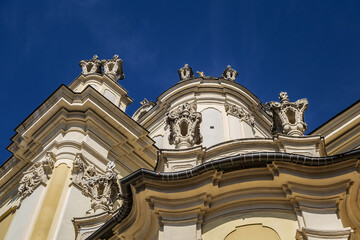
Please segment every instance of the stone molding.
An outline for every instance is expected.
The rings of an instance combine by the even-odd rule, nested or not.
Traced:
[[[226,113],[234,116],[240,119],[240,121],[243,121],[247,123],[251,126],[254,126],[255,122],[254,118],[251,114],[247,113],[244,109],[235,105],[225,102],[225,105],[224,103]]]
[[[194,79],[194,74],[192,68],[187,65],[189,64],[185,64],[184,67],[180,68],[178,71],[179,76],[181,81],[187,80]]]
[[[155,103],[151,101],[148,101],[145,97],[144,100],[140,102],[141,106],[133,115],[132,118],[136,121],[144,116],[149,110],[155,106]]]
[[[94,55],[92,59],[88,60],[81,60],[79,63],[82,69],[82,74],[86,75],[90,74],[94,74],[96,73],[101,74],[102,72],[102,67],[103,69],[103,73],[109,76],[112,80],[116,81],[119,79],[124,79],[125,76],[123,72],[123,60],[119,58],[119,56],[118,55],[114,55],[112,59],[105,59],[100,61],[97,55]]]
[[[196,112],[197,106],[196,102],[190,103],[184,103],[174,110],[171,111],[166,114],[165,122],[170,128],[169,142],[171,145],[175,145],[175,148],[188,148],[193,146],[202,142],[202,137],[200,131],[200,124],[202,120],[202,116],[200,112]]]
[[[88,164],[84,161],[81,154],[77,154],[74,160],[72,173],[73,177],[72,179],[74,184],[81,188],[83,194],[91,198],[91,209],[86,213],[88,214],[92,212],[109,211],[113,210],[113,205],[115,200],[121,197],[120,189],[118,181],[118,177],[114,171],[115,163],[110,161],[107,165],[105,174],[99,174],[96,170],[94,165],[90,163]]]
[[[21,198],[22,199],[23,199],[32,193],[35,189],[37,187],[41,184],[46,184],[47,182],[50,178],[54,167],[55,159],[51,152],[47,152],[44,160],[43,161],[39,161],[33,164],[28,170],[24,172],[24,176],[22,178],[19,183],[20,185],[18,189],[18,192]]]
[[[230,65],[229,64],[222,74],[221,78],[226,80],[235,81],[237,76],[238,76],[238,72],[236,70],[232,69]]]
[[[341,240],[350,239],[353,231],[351,228],[347,228],[336,230],[320,230],[303,227],[300,231],[299,229],[296,234],[296,239],[298,240],[319,239],[336,239]]]
[[[281,92],[279,95],[280,103],[273,101],[266,105],[269,109],[274,121],[273,128],[272,130],[273,134],[280,133],[286,134],[292,136],[302,136],[307,129],[307,125],[304,121],[304,113],[308,106],[308,102],[307,99],[300,99],[295,102],[290,102],[288,96],[286,92]]]

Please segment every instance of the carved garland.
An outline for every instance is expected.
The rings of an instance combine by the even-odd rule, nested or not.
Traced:
[[[115,166],[114,162],[108,162],[107,167],[105,174],[98,174],[93,164],[87,164],[82,158],[81,154],[77,154],[73,163],[73,168],[72,172],[73,176],[73,183],[81,188],[83,194],[91,198],[91,209],[87,213],[95,212],[100,211],[108,211],[113,210],[113,205],[115,200],[121,197],[121,193],[118,181],[118,177],[114,171]]]
[[[25,170],[23,178],[19,181],[20,185],[18,189],[18,192],[22,199],[31,194],[35,189],[35,188],[41,184],[46,184],[48,180],[49,180],[52,173],[53,168],[54,168],[55,159],[52,154],[53,153],[48,152],[49,153],[46,153],[45,159],[42,161],[37,162],[26,171]]]
[[[251,114],[247,113],[244,109],[235,105],[233,105],[227,102],[225,102],[225,110],[227,113],[232,115],[240,119],[240,121],[243,121],[247,123],[251,126],[254,126],[255,123],[254,118]]]

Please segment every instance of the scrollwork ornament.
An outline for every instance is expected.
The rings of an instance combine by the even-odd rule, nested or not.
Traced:
[[[44,184],[46,184],[49,179],[50,179],[54,165],[55,161],[53,155],[49,152],[47,152],[45,158],[43,161],[35,162],[28,170],[24,172],[24,175],[20,181],[19,184],[18,192],[22,199],[29,195],[34,191],[36,187],[43,183]]]
[[[191,147],[202,142],[202,137],[200,131],[200,124],[202,120],[202,116],[200,112],[196,112],[196,106],[197,106],[195,102],[192,103],[184,103],[174,110],[167,113],[165,120],[166,124],[171,127],[170,128],[169,143],[175,145],[176,148],[184,148]]]

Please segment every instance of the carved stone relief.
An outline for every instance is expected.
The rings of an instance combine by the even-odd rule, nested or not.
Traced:
[[[101,73],[101,62],[98,57],[97,55],[94,55],[92,59],[88,60],[83,60],[79,62],[80,67],[81,65],[82,71],[82,72],[84,75],[96,73]]]
[[[182,68],[178,70],[178,73],[181,81],[193,79],[194,77],[193,71],[191,67],[188,66],[188,64],[185,64]]]
[[[50,179],[54,165],[55,161],[53,155],[49,152],[47,153],[46,154],[45,159],[42,161],[37,162],[26,171],[25,170],[23,178],[19,181],[20,185],[18,189],[18,192],[22,199],[31,194],[35,189],[35,188],[41,184],[46,184],[46,182]]]
[[[288,96],[286,92],[281,92],[279,95],[280,102],[271,102],[268,105],[271,111],[274,122],[272,132],[273,130],[273,134],[279,133],[283,133],[292,136],[302,136],[304,131],[306,131],[307,125],[304,121],[304,113],[308,106],[308,102],[307,99],[301,99],[294,102],[290,102]]]
[[[228,65],[226,69],[224,71],[221,77],[222,78],[226,80],[235,81],[236,77],[238,76],[238,72],[236,70],[232,69],[230,65]]]
[[[102,60],[101,63],[103,67],[104,71],[105,74],[109,75],[115,80],[120,79],[124,79],[125,76],[123,72],[123,62],[119,57],[118,55],[114,55],[113,58],[113,59],[106,60]]]
[[[86,164],[81,155],[82,154],[77,154],[73,163],[73,183],[80,187],[84,195],[91,197],[91,209],[86,213],[105,211],[109,211],[113,209],[113,205],[115,200],[121,197],[120,189],[117,176],[114,170],[115,166],[114,162],[109,162],[107,166],[105,174],[98,174],[93,164]]]
[[[185,103],[181,105],[176,109],[172,111],[168,112],[165,119],[167,126],[170,126],[170,130],[169,141],[170,144],[174,144],[176,148],[188,148],[193,146],[202,142],[202,137],[200,133],[200,124],[202,120],[202,114],[196,111],[197,106],[195,102],[194,102],[190,104],[189,103]]]
[[[232,115],[240,119],[240,121],[244,121],[245,122],[251,126],[254,126],[255,123],[254,118],[251,114],[247,113],[244,109],[235,105],[225,102],[224,107],[225,105],[225,110],[227,113]]]
[[[124,79],[125,76],[123,72],[123,60],[119,58],[119,56],[118,55],[114,55],[112,59],[108,59],[102,60],[100,61],[97,55],[94,55],[92,59],[88,60],[83,60],[79,62],[80,67],[81,65],[82,70],[82,74],[86,75],[91,74],[97,73],[101,74],[102,73],[102,69],[103,67],[103,72],[110,77],[115,81],[119,79]]]

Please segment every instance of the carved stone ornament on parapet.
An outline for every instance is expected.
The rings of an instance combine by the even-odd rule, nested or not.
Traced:
[[[103,67],[104,73],[108,75],[114,79],[112,80],[124,79],[125,76],[123,72],[123,60],[119,58],[119,56],[118,55],[114,55],[112,59],[106,60],[102,60],[101,63]]]
[[[142,104],[141,109],[139,113],[138,118],[139,119],[143,116],[155,105],[154,102],[150,101],[150,103],[145,97],[144,100],[140,102],[141,106]]]
[[[115,201],[120,197],[121,197],[121,193],[118,181],[118,177],[114,171],[115,166],[114,162],[108,162],[105,174],[98,174],[93,164],[87,164],[82,158],[81,154],[77,154],[73,163],[72,178],[73,183],[82,189],[82,193],[86,196],[91,197],[91,209],[87,213],[87,214],[113,210],[113,206]]]
[[[165,120],[166,124],[170,127],[169,144],[175,145],[175,148],[188,148],[193,146],[202,142],[202,137],[200,133],[200,124],[202,121],[202,116],[200,112],[196,112],[197,107],[196,102],[190,103],[184,103],[174,110],[167,113]]]
[[[225,102],[224,107],[225,105],[225,110],[227,113],[228,114],[232,115],[240,119],[240,121],[244,121],[245,122],[251,126],[254,126],[255,123],[254,118],[251,114],[247,113],[244,109],[235,105]]]
[[[194,74],[192,68],[187,65],[189,64],[185,64],[182,68],[178,70],[178,73],[181,81],[187,80],[194,79]]]
[[[224,71],[221,77],[222,78],[226,80],[235,81],[236,77],[238,76],[238,72],[236,70],[232,69],[230,65],[228,65],[226,69]]]
[[[308,102],[307,99],[301,99],[294,102],[290,102],[288,96],[286,92],[281,92],[279,95],[280,102],[270,102],[269,106],[272,113],[273,120],[274,122],[272,132],[273,130],[273,134],[280,133],[286,134],[292,136],[302,136],[307,129],[307,125],[304,121],[304,113],[308,106]]]
[[[28,170],[24,172],[24,176],[23,177],[20,181],[20,185],[18,189],[18,192],[22,199],[31,194],[35,189],[35,188],[41,184],[46,184],[47,182],[50,178],[54,167],[55,159],[52,154],[53,153],[47,152],[45,158],[43,161],[39,161],[33,164]]]
[[[92,59],[88,60],[83,60],[79,62],[80,67],[81,65],[82,70],[82,74],[87,75],[87,74],[100,73],[101,75],[101,62],[98,57],[97,55],[94,55]]]

